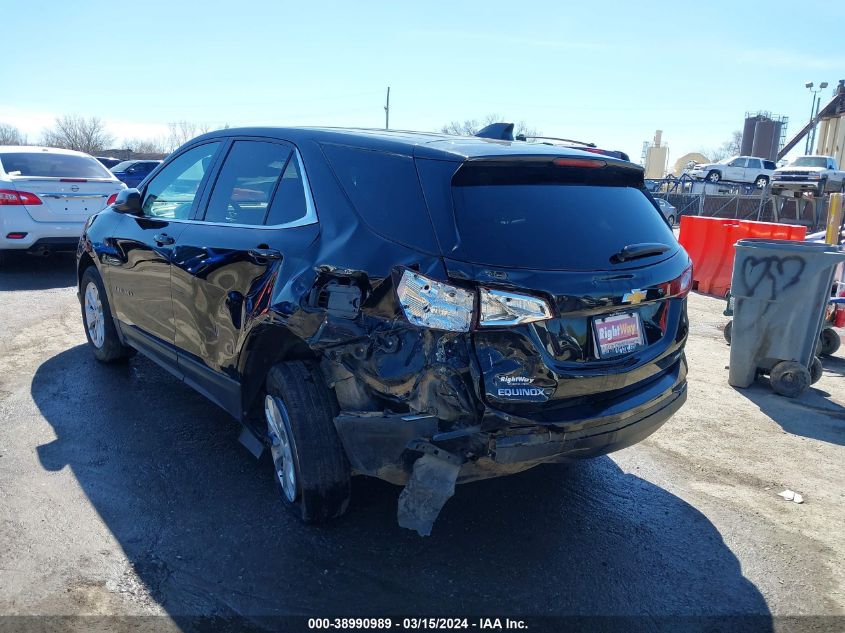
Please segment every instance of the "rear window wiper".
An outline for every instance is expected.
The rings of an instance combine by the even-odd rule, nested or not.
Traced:
[[[619,263],[645,257],[663,254],[671,249],[669,245],[658,243],[639,243],[625,246],[617,253],[611,257],[611,263]]]

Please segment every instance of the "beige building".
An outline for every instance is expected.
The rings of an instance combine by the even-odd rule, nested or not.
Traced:
[[[662,144],[662,130],[656,130],[653,144],[647,147],[645,158],[645,179],[662,179],[666,174],[668,159],[668,147]]]
[[[845,161],[845,85],[840,82],[835,99],[820,112],[820,121],[818,125],[815,153],[819,155],[826,155],[835,157],[841,170]]]

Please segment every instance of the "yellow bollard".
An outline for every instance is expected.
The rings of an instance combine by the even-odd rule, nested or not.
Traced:
[[[827,223],[825,239],[825,243],[832,245],[838,245],[843,218],[843,193],[832,193],[830,197],[828,206]]]

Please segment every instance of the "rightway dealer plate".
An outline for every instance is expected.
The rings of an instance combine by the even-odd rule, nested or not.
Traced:
[[[643,328],[639,314],[635,312],[625,312],[594,319],[593,324],[600,358],[605,358],[630,353],[644,346]]]

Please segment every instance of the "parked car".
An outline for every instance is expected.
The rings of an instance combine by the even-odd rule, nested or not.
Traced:
[[[661,212],[666,219],[670,226],[674,226],[678,218],[677,209],[663,198],[655,198]]]
[[[129,187],[136,187],[157,167],[161,164],[162,160],[127,160],[119,163],[110,169],[112,173]]]
[[[845,192],[845,172],[839,170],[836,159],[830,156],[808,155],[798,157],[786,166],[778,169],[774,172],[772,188],[773,193],[779,193],[785,190],[800,192],[810,191],[819,196],[832,192]]]
[[[79,293],[85,332],[93,355],[104,363],[125,357],[132,348],[155,360],[243,423],[242,441],[257,454],[269,446],[282,500],[309,522],[337,517],[348,509],[351,474],[371,475],[401,485],[399,523],[426,534],[456,483],[517,472],[538,464],[592,457],[632,445],[652,433],[683,405],[686,395],[686,298],[691,286],[691,261],[643,189],[643,168],[632,163],[567,148],[421,133],[309,128],[226,129],[198,137],[173,153],[140,189],[124,189],[113,204],[89,220],[78,253]]]
[[[724,159],[715,163],[699,164],[689,171],[690,176],[697,179],[703,179],[714,183],[722,180],[737,183],[752,183],[759,188],[765,188],[770,182],[775,169],[775,162],[749,156],[737,156]]]
[[[110,169],[121,162],[123,162],[117,158],[107,157],[103,157],[97,156],[96,159],[107,168]]]
[[[125,189],[124,185],[93,157],[80,152],[51,148],[27,146],[0,146],[0,258],[6,250],[25,251],[44,254],[57,250],[75,251],[86,219],[113,202],[118,191]]]

